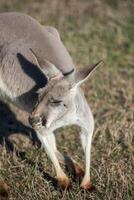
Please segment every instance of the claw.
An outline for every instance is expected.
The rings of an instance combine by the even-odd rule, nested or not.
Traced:
[[[72,185],[70,180],[68,178],[64,179],[66,178],[57,178],[57,186],[64,190],[67,189],[71,188]]]
[[[88,182],[85,184],[82,183],[80,187],[81,187],[81,189],[92,191],[96,190],[95,186],[90,182]]]

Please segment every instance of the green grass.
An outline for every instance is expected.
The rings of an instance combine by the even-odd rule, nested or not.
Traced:
[[[131,1],[90,0],[81,0],[60,1],[56,0],[50,1],[38,1],[32,0],[26,1],[8,0],[6,1],[2,0],[0,3],[0,11],[14,11],[24,12],[34,17],[43,24],[51,25],[56,27],[60,31],[61,37],[73,58],[75,64],[80,67],[99,60],[103,59],[104,63],[90,78],[83,86],[86,97],[93,111],[95,118],[96,126],[93,138],[92,152],[91,175],[92,181],[95,185],[97,189],[94,193],[80,191],[78,182],[73,182],[73,187],[68,191],[62,191],[56,190],[46,178],[43,173],[47,173],[54,177],[55,175],[54,169],[50,161],[43,150],[39,149],[36,145],[30,145],[29,149],[25,150],[25,157],[17,156],[15,149],[13,153],[6,150],[5,145],[0,146],[0,175],[10,187],[9,196],[11,200],[35,200],[60,199],[64,200],[75,199],[84,200],[88,199],[95,200],[132,200],[134,196],[134,135],[134,56],[134,17],[133,13],[134,7],[134,3]],[[72,126],[58,131],[57,138],[57,145],[61,152],[68,152],[81,162],[85,161],[79,139],[78,128]],[[15,124],[9,124],[5,119],[4,124],[0,123],[0,135],[9,130],[13,133],[25,131]],[[7,113],[1,105],[0,110],[4,117]],[[13,118],[11,112],[8,117]],[[22,145],[19,145],[19,150],[21,151]],[[23,121],[20,115],[19,120]],[[38,169],[40,165],[42,170]]]

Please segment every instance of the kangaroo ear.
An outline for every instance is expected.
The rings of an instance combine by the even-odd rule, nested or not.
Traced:
[[[39,56],[31,49],[30,49],[35,58],[38,65],[40,69],[48,78],[49,79],[51,79],[57,77],[62,77],[63,75],[61,71],[53,64],[47,60],[43,58],[43,59]]]
[[[101,59],[100,61],[87,67],[86,67],[83,69],[76,71],[72,74],[66,77],[68,80],[72,85],[73,86],[79,85],[88,79],[90,75],[102,61]]]

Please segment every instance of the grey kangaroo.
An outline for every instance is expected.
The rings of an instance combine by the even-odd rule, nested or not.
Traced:
[[[55,28],[41,25],[35,20],[29,16],[19,13],[12,12],[10,13],[4,13],[0,14],[0,99],[7,102],[11,101],[17,106],[29,113],[29,123],[36,132],[38,137],[52,162],[55,168],[57,181],[60,187],[65,188],[70,187],[70,180],[61,168],[60,163],[64,161],[64,158],[57,148],[56,145],[54,132],[57,128],[68,125],[75,124],[81,127],[80,137],[85,156],[85,171],[76,161],[72,159],[74,164],[77,176],[83,175],[81,186],[81,188],[88,189],[92,189],[93,187],[90,180],[90,157],[92,136],[94,129],[94,121],[92,113],[82,92],[79,86],[88,78],[91,73],[101,61],[88,67],[78,70],[75,67],[69,54],[61,40],[58,32]]]

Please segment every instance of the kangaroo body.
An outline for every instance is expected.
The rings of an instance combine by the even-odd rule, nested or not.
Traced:
[[[45,76],[37,67],[37,63],[30,50],[30,48],[35,49],[39,52],[42,57],[45,56],[46,59],[50,61],[58,68],[64,73],[68,72],[72,70],[74,66],[70,57],[67,51],[62,43],[55,35],[51,33],[47,27],[46,28],[41,25],[36,21],[30,17],[26,15],[17,13],[5,13],[0,15],[0,58],[1,60],[0,71],[1,83],[3,90],[3,94],[5,91],[5,95],[10,95],[11,98],[16,101],[20,104],[19,101],[23,104],[23,108],[32,110],[37,97],[36,92],[39,88],[45,86],[47,80]],[[19,59],[19,55],[17,58],[17,53],[21,54]],[[6,78],[8,73],[8,79]]]
[[[90,68],[80,72],[75,69],[73,62],[69,54],[61,40],[58,31],[54,28],[40,25],[36,20],[24,14],[16,13],[4,13],[0,15],[0,98],[3,102],[7,99],[13,102],[22,109],[26,110],[29,114],[30,118],[29,122],[35,130],[45,149],[48,155],[52,161],[55,167],[58,181],[61,186],[65,187],[69,186],[69,180],[61,168],[59,162],[63,157],[57,149],[54,136],[53,131],[59,127],[71,124],[78,124],[81,128],[80,136],[85,154],[86,158],[85,164],[86,162],[85,174],[81,186],[87,189],[91,189],[92,186],[90,182],[90,158],[91,140],[94,127],[94,122],[92,113],[81,90],[78,85],[85,79],[98,63]],[[74,161],[76,172],[83,172],[83,169]]]

